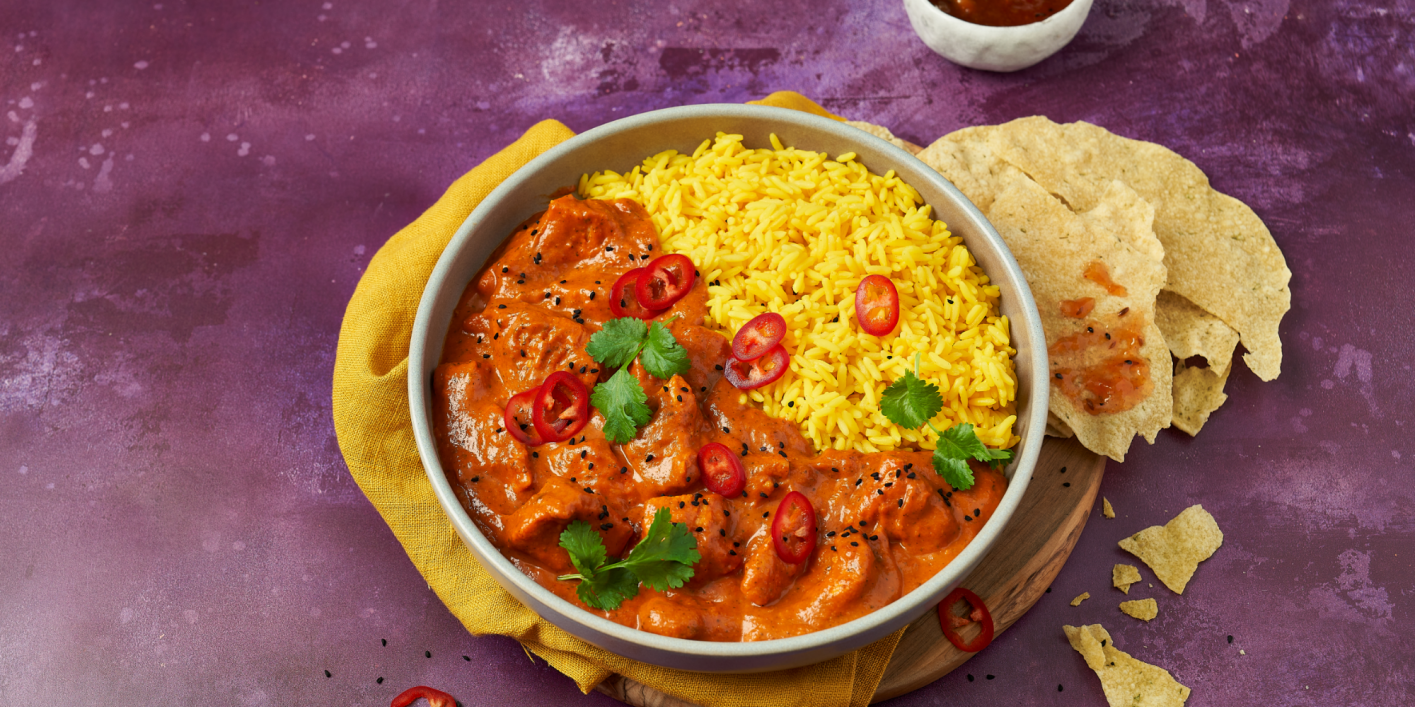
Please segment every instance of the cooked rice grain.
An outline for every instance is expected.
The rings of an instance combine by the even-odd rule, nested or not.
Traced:
[[[945,407],[933,421],[940,430],[967,421],[989,447],[1014,447],[1016,379],[1007,317],[998,314],[999,292],[962,242],[931,216],[918,193],[894,174],[873,175],[848,152],[831,161],[827,154],[784,147],[773,134],[772,149],[745,149],[740,135],[717,134],[688,156],[671,150],[652,156],[624,176],[608,171],[582,176],[577,193],[583,198],[629,198],[643,204],[659,230],[665,251],[690,256],[709,285],[709,324],[730,337],[750,319],[769,310],[783,315],[789,327],[784,343],[792,358],[789,372],[773,384],[745,393],[769,414],[796,422],[818,450],[833,448],[874,452],[903,447],[933,449],[934,432],[902,429],[882,415],[878,402],[886,386],[903,375],[919,353],[919,375],[942,389]],[[899,290],[901,313],[895,332],[883,338],[862,333],[854,316],[854,294],[859,282],[868,274],[888,275]]]

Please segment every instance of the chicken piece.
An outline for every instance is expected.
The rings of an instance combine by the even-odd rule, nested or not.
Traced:
[[[660,596],[654,596],[645,601],[639,608],[639,629],[660,635],[689,639],[699,639],[704,631],[704,612],[697,602],[686,596],[680,596],[676,602]]]
[[[528,465],[528,450],[503,431],[504,407],[487,398],[491,368],[478,361],[444,365],[435,368],[433,385],[441,394],[435,396],[434,422],[440,457],[449,466],[457,481],[480,499],[493,513],[506,514],[519,505],[531,487],[533,481]]]
[[[647,405],[654,411],[649,423],[641,428],[635,438],[621,447],[622,452],[637,474],[643,499],[679,494],[690,488],[699,477],[697,451],[702,444],[703,423],[694,393],[683,378],[676,375],[666,382],[645,373],[641,365],[634,364],[634,370],[648,397]]]
[[[502,538],[508,546],[556,572],[569,572],[573,569],[566,551],[559,546],[559,536],[572,520],[581,520],[591,524],[602,537],[605,547],[612,556],[618,553],[634,538],[636,531],[631,524],[610,517],[605,509],[602,495],[588,493],[564,479],[552,478],[527,502],[504,519]]]
[[[692,390],[701,398],[705,396],[722,379],[723,373],[722,367],[731,352],[731,342],[721,334],[701,326],[691,325],[680,319],[673,322],[669,327],[678,343],[686,350],[693,365],[684,376]]]
[[[697,549],[702,557],[694,566],[694,574],[690,584],[700,586],[736,570],[743,563],[743,556],[737,549],[740,543],[735,533],[735,524],[725,500],[717,494],[706,491],[688,495],[654,498],[645,504],[643,518],[639,524],[644,528],[648,528],[659,508],[669,508],[672,522],[684,524],[697,542]]]
[[[463,325],[467,332],[480,336],[489,346],[489,364],[493,365],[508,397],[540,386],[551,373],[564,370],[574,372],[588,389],[592,389],[598,377],[598,365],[584,349],[591,335],[585,327],[568,318],[559,316],[516,302],[492,302],[484,311],[470,316]]]
[[[915,555],[927,554],[947,546],[956,539],[960,531],[959,525],[952,512],[946,505],[946,491],[939,491],[946,486],[933,470],[927,453],[900,452],[892,455],[872,455],[858,465],[856,475],[864,481],[850,499],[851,513],[857,517],[878,524],[876,532],[908,548]]]
[[[743,595],[756,606],[767,606],[778,600],[791,586],[797,576],[803,572],[811,560],[797,564],[786,563],[778,556],[771,538],[769,526],[765,526],[747,542],[747,557],[743,565],[743,570],[740,587]],[[751,640],[744,634],[744,640]]]
[[[733,437],[748,445],[750,451],[760,451],[764,447],[773,454],[783,451],[791,454],[809,457],[815,455],[815,450],[809,441],[801,435],[795,423],[768,415],[752,404],[741,402],[746,396],[724,379],[719,379],[710,389],[704,405],[707,421],[718,429],[728,427]]]
[[[888,544],[870,541],[862,534],[853,534],[847,538],[834,538],[831,544],[817,550],[818,568],[796,585],[787,599],[802,602],[792,613],[801,621],[800,634],[838,623],[841,616],[861,616],[894,601],[898,596],[900,585],[898,574],[894,569]]]
[[[740,458],[743,465],[747,480],[745,492],[753,502],[760,502],[773,496],[784,484],[789,488],[781,494],[789,492],[791,469],[787,459],[754,449],[745,456]]]

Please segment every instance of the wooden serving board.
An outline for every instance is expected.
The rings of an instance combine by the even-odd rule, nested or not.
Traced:
[[[1105,459],[1085,449],[1074,439],[1046,438],[1033,477],[1012,520],[991,552],[962,584],[984,599],[994,619],[997,634],[1007,629],[1041,598],[1071,553],[1090,515],[1105,467]],[[935,611],[927,611],[909,626],[896,649],[871,701],[876,703],[916,690],[951,672],[974,655],[957,650],[943,637]],[[615,674],[597,686],[597,690],[634,707],[697,707]]]

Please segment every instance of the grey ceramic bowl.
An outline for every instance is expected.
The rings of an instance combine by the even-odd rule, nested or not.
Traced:
[[[1000,72],[1017,71],[1031,66],[1054,54],[1071,41],[1085,22],[1093,0],[1075,0],[1056,14],[1040,22],[1010,27],[996,27],[975,24],[950,15],[926,0],[903,0],[906,12],[916,33],[935,52],[955,63],[972,68]]]
[[[929,610],[973,570],[994,544],[1025,492],[1041,446],[1047,411],[1046,358],[1043,334],[1033,297],[1016,262],[985,218],[957,189],[907,152],[843,123],[792,110],[731,104],[693,106],[661,110],[622,119],[576,136],[528,163],[487,196],[455,233],[426,286],[416,317],[409,358],[409,398],[419,453],[443,510],[470,551],[507,591],[551,623],[592,644],[629,658],[668,667],[703,672],[755,672],[795,667],[830,659],[886,636]],[[1001,291],[1002,312],[1010,316],[1019,378],[1017,431],[1022,440],[1007,471],[1011,483],[994,515],[964,552],[935,577],[886,607],[848,623],[799,637],[755,642],[725,643],[669,638],[633,629],[594,615],[562,599],[521,573],[481,534],[458,501],[438,457],[433,435],[430,375],[437,364],[453,310],[461,293],[499,243],[523,220],[546,207],[546,195],[577,181],[581,174],[606,169],[625,172],[646,157],[670,148],[688,152],[720,131],[743,134],[748,147],[769,146],[768,134],[776,133],[784,144],[836,154],[852,152],[876,174],[892,169],[916,188],[956,235],[961,236]]]

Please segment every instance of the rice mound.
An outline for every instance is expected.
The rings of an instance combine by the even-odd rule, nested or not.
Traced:
[[[688,255],[709,284],[709,324],[730,338],[751,318],[768,311],[780,313],[789,325],[784,344],[791,357],[789,371],[775,383],[743,393],[770,415],[795,422],[817,449],[851,449],[868,452],[907,448],[933,449],[937,437],[932,430],[901,429],[882,414],[878,404],[884,389],[918,362],[918,376],[939,386],[945,406],[932,422],[941,430],[963,422],[972,423],[983,444],[1006,449],[1020,441],[1013,433],[1017,384],[1007,317],[998,313],[999,292],[966,248],[892,170],[883,176],[872,174],[848,152],[831,160],[826,153],[786,148],[772,135],[772,149],[746,149],[741,136],[719,133],[688,155],[669,150],[648,158],[625,175],[607,171],[582,176],[577,189],[580,198],[631,199],[645,206],[659,232],[665,252]],[[880,338],[862,332],[854,315],[855,289],[868,274],[884,274],[897,285],[901,317],[894,333]]]

